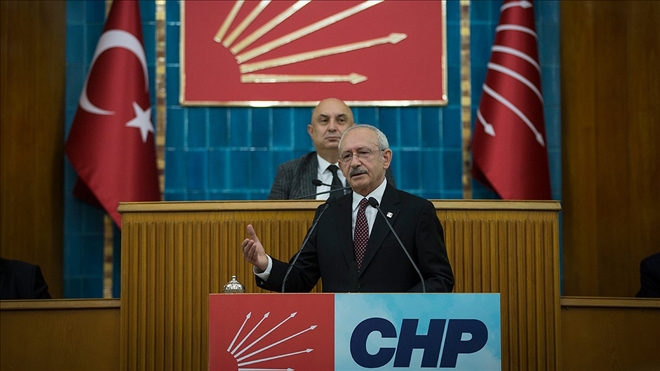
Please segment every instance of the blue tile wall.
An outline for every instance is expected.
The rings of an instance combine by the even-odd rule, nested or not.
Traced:
[[[267,198],[278,164],[301,155],[313,149],[306,127],[313,109],[307,107],[248,108],[244,107],[184,107],[179,105],[180,79],[180,1],[166,1],[166,104],[165,179],[164,200],[261,200]],[[462,186],[460,39],[460,6],[458,1],[451,0],[446,3],[448,87],[449,104],[444,107],[359,107],[354,109],[356,122],[376,125],[387,135],[394,153],[393,170],[398,187],[430,199],[463,199]],[[102,297],[103,273],[103,211],[77,201],[71,194],[77,175],[65,158],[65,238],[64,297]],[[555,1],[537,1],[535,5],[544,98],[553,198],[561,200],[561,155],[559,61],[559,3]],[[67,5],[67,51],[66,112],[67,134],[77,107],[77,103],[105,18],[105,1],[69,1]],[[471,43],[472,119],[478,106],[501,1],[471,1],[470,5]],[[155,1],[140,0],[140,4],[152,99],[155,103]],[[120,231],[115,227],[113,295],[119,297]],[[473,198],[494,199],[498,197],[477,182],[473,182]]]

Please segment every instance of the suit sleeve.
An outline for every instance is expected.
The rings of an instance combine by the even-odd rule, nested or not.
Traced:
[[[301,267],[301,260],[300,257],[298,261],[292,269],[287,279],[285,287],[285,292],[310,292],[318,282],[319,278],[318,267],[313,268],[307,267]],[[278,260],[271,257],[273,264],[270,275],[266,281],[263,280],[258,277],[256,279],[257,286],[263,289],[277,292],[281,292],[285,276],[291,262],[287,263]]]
[[[293,168],[285,164],[278,165],[278,169],[270,192],[268,198],[270,200],[285,200],[290,198],[291,186],[291,181],[293,178]]]
[[[641,287],[639,291],[636,295],[636,297],[654,298],[660,298],[660,253],[657,253],[642,260],[640,264],[640,275]]]
[[[417,249],[419,268],[424,278],[427,292],[452,292],[454,285],[454,277],[447,253],[444,238],[444,234],[442,226],[437,216],[435,208],[431,202],[425,201],[420,213],[416,229],[415,242]],[[421,283],[414,287],[411,291],[422,292]]]
[[[35,266],[33,272],[32,278],[33,290],[32,288],[33,297],[37,299],[52,299],[48,291],[48,286],[42,274],[41,270],[39,266]]]
[[[48,291],[48,286],[42,274],[40,267],[23,261],[8,260],[4,260],[4,268],[1,274],[5,277],[0,277],[2,292],[0,292],[0,299],[50,299],[51,297]]]

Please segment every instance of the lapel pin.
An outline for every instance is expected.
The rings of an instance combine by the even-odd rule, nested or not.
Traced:
[[[392,218],[393,214],[392,212],[388,212],[387,215],[388,218]]]

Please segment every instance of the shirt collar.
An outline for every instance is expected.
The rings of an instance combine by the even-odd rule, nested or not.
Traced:
[[[367,198],[367,200],[371,197],[375,198],[378,202],[380,206],[387,184],[387,179],[385,178],[379,187],[366,196],[362,196],[356,192],[351,193],[353,194],[352,208],[354,212],[358,209],[360,201],[364,198]]]
[[[319,166],[320,173],[322,173],[327,170],[328,166],[332,164],[324,159],[317,153],[317,157]],[[335,162],[334,164],[338,166],[337,162],[336,164]]]

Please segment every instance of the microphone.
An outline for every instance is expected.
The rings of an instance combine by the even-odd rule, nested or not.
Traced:
[[[312,181],[313,185],[318,186],[324,185],[327,186],[331,187],[333,186],[325,183],[324,183],[318,179],[313,179]]]
[[[350,190],[352,188],[350,187],[343,187],[339,188],[335,188],[328,191],[321,192],[305,195],[298,197],[292,198],[295,200],[301,199],[314,198],[318,195],[325,194],[341,190],[342,192],[346,190]],[[322,185],[327,186],[332,188],[332,186],[328,184],[322,182],[318,179],[313,179],[312,182],[317,187]]]
[[[325,204],[323,208],[316,219],[315,219],[306,236],[300,248],[292,260],[284,276],[282,284],[282,288],[281,292],[284,293],[285,291],[285,285],[289,275],[299,256],[306,245],[313,231],[316,227],[318,223],[322,216],[329,207],[334,203],[334,199],[328,199]]]
[[[419,276],[422,285],[422,289],[423,293],[426,293],[425,283],[422,274],[402,242],[389,221],[385,216],[381,209],[380,209],[378,201],[374,197],[370,197],[368,201],[371,206],[377,209],[380,214],[383,218],[392,232],[396,238],[399,244],[403,250]]]

